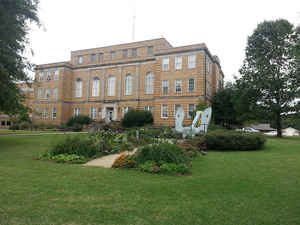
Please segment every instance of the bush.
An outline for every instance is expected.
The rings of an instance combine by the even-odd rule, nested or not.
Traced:
[[[128,135],[125,133],[120,133],[114,132],[110,130],[98,130],[100,131],[90,134],[89,137],[90,141],[95,148],[97,152],[97,156],[99,156],[118,153],[122,151],[128,151],[133,150],[133,147],[131,143],[129,143],[128,139]]]
[[[135,156],[133,155],[127,155],[123,154],[119,156],[114,162],[112,166],[114,168],[136,168],[137,164],[135,158]]]
[[[89,160],[83,156],[81,156],[74,154],[66,154],[52,155],[49,153],[47,153],[41,156],[40,155],[40,159],[45,160],[52,160],[58,163],[69,163],[82,164],[87,162]]]
[[[153,117],[151,112],[150,111],[140,110],[129,110],[124,116],[122,120],[121,121],[122,126],[127,127],[136,127],[143,126],[147,124],[152,124],[153,122]]]
[[[92,119],[87,116],[83,115],[77,115],[79,116],[74,116],[69,119],[66,124],[67,126],[72,127],[77,124],[83,125],[87,125],[91,123],[92,121]]]
[[[203,139],[200,143],[203,145],[204,142],[207,148],[207,149],[211,150],[232,151],[239,151],[258,150],[263,148],[266,138],[259,134],[253,134],[237,132],[228,131],[226,132],[214,132],[208,133],[203,136],[204,141]]]
[[[89,158],[93,156],[97,153],[96,149],[88,139],[81,136],[68,136],[65,140],[60,143],[56,144],[50,151],[50,154],[54,156],[54,155],[65,154],[73,154],[86,157]]]
[[[146,162],[147,161],[153,161],[156,165],[160,166],[164,163],[173,163],[178,164],[182,163],[189,164],[191,159],[185,154],[185,153],[182,148],[174,144],[165,143],[161,143],[159,144],[155,144],[141,148],[137,153],[136,158],[138,164],[142,164]]]

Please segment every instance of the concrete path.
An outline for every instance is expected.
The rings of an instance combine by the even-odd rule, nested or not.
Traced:
[[[128,152],[128,151],[120,153],[120,154],[115,154],[109,155],[99,158],[95,159],[90,161],[83,165],[86,166],[98,166],[106,168],[111,168],[112,165],[115,160],[122,154],[129,155],[130,155],[134,154],[137,150],[137,148],[135,148],[132,152]]]

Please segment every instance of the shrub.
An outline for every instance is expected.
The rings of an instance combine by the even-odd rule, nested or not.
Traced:
[[[179,164],[169,163],[165,163],[161,165],[160,170],[162,173],[175,174],[177,173],[184,174],[188,173],[189,169],[189,167],[185,164],[181,163]]]
[[[60,143],[56,144],[50,151],[51,156],[52,155],[67,154],[73,154],[86,157],[89,158],[93,156],[97,153],[96,149],[88,139],[84,137],[80,136],[68,136],[65,140]]]
[[[237,132],[228,131],[226,132],[214,132],[208,133],[203,136],[204,139],[201,143],[205,142],[207,149],[211,150],[232,151],[238,151],[257,150],[261,149],[264,147],[265,139],[266,138],[259,134],[253,134]]]
[[[74,154],[63,154],[53,155],[49,153],[47,153],[41,156],[40,155],[40,159],[45,160],[52,160],[58,163],[69,163],[82,164],[87,162],[89,160],[83,156],[81,156]]]
[[[164,163],[173,163],[178,164],[183,163],[188,164],[190,161],[190,159],[184,152],[180,147],[174,144],[165,143],[161,143],[159,144],[155,144],[141,148],[137,153],[137,157],[136,159],[138,163],[138,164],[142,164],[146,162],[147,161],[153,161],[156,165],[160,166]]]
[[[92,121],[92,119],[85,115],[77,115],[79,116],[74,116],[69,119],[66,124],[67,126],[72,127],[76,124],[85,125],[90,124]]]
[[[96,150],[97,152],[97,156],[99,156],[118,153],[122,151],[128,151],[133,149],[133,148],[132,144],[128,141],[128,135],[125,133],[120,133],[114,132],[110,130],[99,130],[98,132],[92,133],[89,136],[90,141]]]
[[[121,154],[114,162],[112,166],[114,168],[136,168],[137,164],[135,158],[135,156],[133,155],[129,155]]]
[[[153,122],[153,117],[151,112],[150,111],[140,110],[129,110],[124,116],[122,120],[121,121],[122,126],[127,127],[136,127],[143,126],[147,124],[152,124]]]

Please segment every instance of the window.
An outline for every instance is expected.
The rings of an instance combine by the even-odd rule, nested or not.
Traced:
[[[132,108],[130,107],[125,106],[124,108],[123,106],[122,115],[124,118],[124,115]]]
[[[188,104],[188,116],[187,114],[188,119],[191,119],[193,116],[195,109],[195,104]]]
[[[44,111],[44,120],[48,120],[48,108],[45,108]]]
[[[114,76],[110,76],[108,79],[108,96],[115,96],[115,78]]]
[[[175,59],[175,70],[181,70],[182,68],[182,56],[176,56]]]
[[[211,71],[211,61],[207,56],[206,58],[206,72],[209,74]]]
[[[50,93],[50,88],[46,88],[45,93],[45,97],[46,99],[50,99],[51,94]]]
[[[99,62],[103,62],[104,60],[104,53],[99,53]]]
[[[94,77],[93,82],[92,91],[92,95],[93,97],[98,96],[99,96],[99,90],[100,82],[98,77]]]
[[[131,95],[132,93],[132,75],[128,74],[127,76],[126,74],[125,81],[125,95]]]
[[[196,67],[196,55],[189,55],[188,58],[188,68],[191,69]]]
[[[38,99],[42,99],[43,92],[43,88],[38,88],[38,92],[37,97]]]
[[[175,80],[175,93],[181,93],[182,91],[182,80]]]
[[[167,80],[163,80],[162,83],[162,93],[164,94],[168,94],[169,85],[169,81]]]
[[[168,105],[166,104],[162,104],[161,109],[161,118],[168,118]]]
[[[39,75],[39,81],[43,81],[43,72],[40,72]]]
[[[39,108],[36,108],[36,114],[35,112],[36,119],[40,119],[40,113],[41,115],[40,110]]]
[[[48,70],[46,80],[49,81],[51,80],[51,74]]]
[[[7,121],[7,126],[11,126],[11,121]]]
[[[137,48],[133,48],[132,51],[132,56],[135,56],[133,57],[137,56]]]
[[[78,64],[82,64],[83,62],[83,56],[78,56]]]
[[[153,107],[151,106],[145,106],[144,109],[146,111],[148,111],[152,113],[153,115]]]
[[[148,56],[152,56],[153,54],[153,46],[148,46]]]
[[[56,112],[56,108],[53,108],[52,111],[52,120],[56,120],[57,113]]]
[[[76,81],[75,88],[75,97],[82,97],[82,81],[79,77]]]
[[[190,78],[188,81],[188,91],[191,92],[195,91],[195,79],[194,78]]]
[[[211,96],[212,92],[211,94],[211,86],[209,82],[207,80],[206,85],[206,95]]]
[[[80,108],[74,108],[74,116],[79,116],[80,114]]]
[[[56,70],[54,74],[54,80],[59,80],[59,70]]]
[[[148,72],[146,75],[146,94],[153,94],[154,92],[154,73],[152,72]]]
[[[176,114],[176,113],[179,108],[181,108],[181,104],[175,104],[174,107],[174,118]]]
[[[91,54],[91,63],[95,63],[96,61],[96,54]]]
[[[91,119],[96,120],[97,116],[97,108],[93,108],[93,106],[90,110],[90,115]]]
[[[116,52],[115,51],[111,51],[111,58],[113,61],[116,57]]]
[[[162,60],[162,70],[164,71],[168,71],[169,69],[169,57],[164,57]]]
[[[58,98],[58,88],[54,88],[53,91],[53,97],[56,101]]]
[[[122,52],[122,57],[125,58],[128,56],[128,49],[123,49]]]

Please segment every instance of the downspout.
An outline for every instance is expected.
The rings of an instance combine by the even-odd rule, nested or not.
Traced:
[[[205,71],[204,76],[205,74],[205,86],[204,84],[205,88],[204,92],[205,96],[204,97],[206,103],[207,100],[207,95],[206,91],[207,87],[206,87],[207,73],[207,67],[206,69],[207,65],[207,61],[206,50],[205,53],[205,66],[204,67]]]

